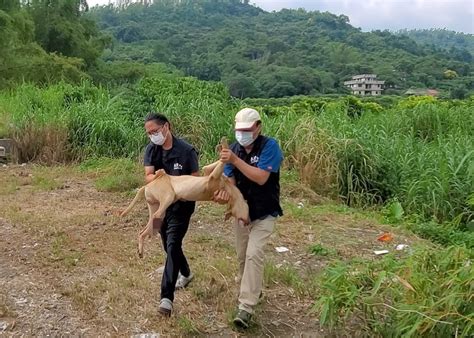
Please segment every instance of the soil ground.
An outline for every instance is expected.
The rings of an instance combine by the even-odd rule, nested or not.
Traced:
[[[173,316],[167,320],[157,314],[161,276],[159,271],[165,258],[159,237],[146,242],[144,259],[139,259],[136,251],[137,235],[146,222],[147,212],[144,202],[125,218],[116,217],[117,211],[124,208],[131,200],[133,193],[104,192],[96,190],[93,176],[70,167],[43,167],[28,165],[0,167],[0,335],[14,336],[79,335],[83,336],[180,335],[242,335],[231,324],[237,301],[238,286],[234,279],[237,267],[233,244],[233,226],[231,221],[223,222],[224,207],[213,203],[199,203],[183,245],[195,278],[186,289],[177,291]],[[264,336],[339,336],[351,331],[347,327],[339,332],[329,332],[319,326],[318,313],[312,310],[317,296],[317,278],[328,264],[335,260],[347,260],[357,257],[369,260],[377,259],[372,250],[387,248],[393,250],[394,244],[419,242],[414,235],[382,225],[373,213],[361,212],[305,195],[304,189],[290,197],[282,184],[284,215],[280,219],[266,249],[264,294],[250,329],[246,334]],[[377,237],[386,231],[393,233],[397,243],[385,244],[377,241]],[[290,250],[281,254],[274,249],[280,245]]]

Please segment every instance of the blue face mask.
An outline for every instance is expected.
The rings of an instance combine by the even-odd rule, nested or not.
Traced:
[[[238,143],[244,147],[246,147],[250,145],[254,142],[253,132],[249,131],[235,131],[235,136]]]

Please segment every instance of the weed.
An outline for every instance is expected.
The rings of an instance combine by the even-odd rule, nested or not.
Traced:
[[[55,234],[51,245],[50,260],[53,262],[61,262],[67,268],[71,268],[77,265],[80,260],[82,256],[82,253],[75,250],[70,247],[69,242],[68,236],[64,232],[60,231]]]
[[[303,281],[294,267],[286,265],[278,267],[272,262],[266,262],[264,268],[264,282],[267,286],[273,283],[286,285],[286,286],[290,287],[297,292],[301,294],[305,292],[305,287]]]
[[[314,255],[319,256],[331,256],[336,255],[337,252],[333,249],[327,248],[318,243],[319,244],[314,244],[309,247],[309,252]]]
[[[362,329],[385,336],[406,336],[421,335],[450,336],[454,335],[467,336],[472,332],[474,315],[472,292],[472,276],[474,272],[472,264],[472,251],[459,247],[449,247],[444,249],[436,248],[419,248],[407,257],[402,258],[389,255],[375,262],[355,261],[348,263],[337,262],[327,269],[321,279],[321,294],[314,308],[320,315],[320,324],[334,327],[340,324],[349,322],[353,318],[359,318]]]
[[[184,316],[178,316],[176,320],[178,326],[182,333],[186,335],[196,335],[201,333],[198,329],[194,324],[193,320],[190,319]]]
[[[120,159],[104,158],[92,158],[85,161],[79,166],[81,171],[94,175],[96,188],[100,191],[121,192],[128,191],[144,184],[142,168],[136,163],[129,159],[124,158]]]

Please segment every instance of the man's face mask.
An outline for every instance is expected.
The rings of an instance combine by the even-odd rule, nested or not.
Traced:
[[[253,132],[251,131],[235,131],[235,136],[238,143],[244,147],[251,145],[254,141]]]

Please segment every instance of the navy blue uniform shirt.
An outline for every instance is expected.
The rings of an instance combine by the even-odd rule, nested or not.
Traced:
[[[145,149],[144,160],[144,166],[154,166],[155,172],[160,169],[164,169],[167,174],[172,176],[189,175],[199,171],[198,158],[198,154],[194,147],[185,141],[174,136],[173,137],[173,141],[172,148],[168,150],[161,148],[163,147],[150,142]],[[194,210],[195,202],[188,202],[178,201],[169,207],[166,211],[177,212],[187,212],[192,213]]]

